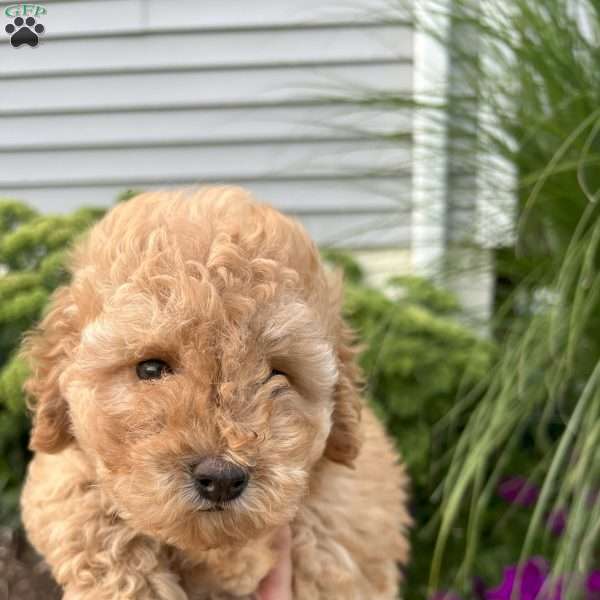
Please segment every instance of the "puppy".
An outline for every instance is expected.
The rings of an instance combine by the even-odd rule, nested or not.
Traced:
[[[361,396],[352,335],[340,316],[341,283],[325,272],[317,250],[300,225],[235,187],[144,193],[110,211],[75,248],[70,263],[71,283],[55,292],[48,314],[23,345],[33,373],[25,386],[35,412],[30,447],[35,451],[22,496],[22,517],[31,542],[44,557],[68,600],[217,600],[250,598],[275,562],[274,539],[283,525],[292,524],[293,597],[297,600],[394,600],[398,598],[398,565],[407,561],[406,477],[395,450]]]

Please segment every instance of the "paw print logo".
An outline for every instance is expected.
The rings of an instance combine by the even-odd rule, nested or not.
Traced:
[[[44,33],[45,29],[41,23],[36,23],[36,20],[30,16],[25,19],[19,16],[14,19],[13,23],[6,25],[5,30],[11,37],[10,38],[11,45],[16,48],[24,44],[34,47],[38,45],[39,39],[39,35]]]

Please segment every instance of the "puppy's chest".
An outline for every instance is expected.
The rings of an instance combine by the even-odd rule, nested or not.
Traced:
[[[190,600],[250,600],[261,581],[274,565],[276,558],[269,542],[265,540],[239,548],[213,550],[203,553],[192,560],[187,557],[178,557],[176,568],[180,573],[182,584]]]

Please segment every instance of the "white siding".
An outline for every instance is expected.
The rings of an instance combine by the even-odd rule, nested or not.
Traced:
[[[166,2],[155,0],[60,1],[43,2],[49,13],[41,20],[47,29],[40,47],[12,49],[5,36],[0,47],[0,196],[19,197],[46,211],[65,211],[82,204],[110,205],[118,191],[181,184],[228,182],[244,184],[263,199],[301,218],[319,242],[362,247],[408,244],[410,221],[411,116],[406,111],[358,108],[344,102],[354,90],[412,90],[412,35],[401,19],[382,21],[386,0],[367,0],[324,3],[320,0],[215,0]],[[368,134],[406,132],[387,142]]]

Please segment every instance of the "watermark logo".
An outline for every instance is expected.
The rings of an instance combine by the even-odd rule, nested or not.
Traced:
[[[10,37],[10,42],[12,46],[16,48],[23,45],[27,45],[34,47],[38,45],[39,41],[39,36],[45,32],[45,27],[38,19],[47,13],[46,7],[35,4],[15,4],[7,7],[3,13],[13,21],[5,26],[5,31]]]

